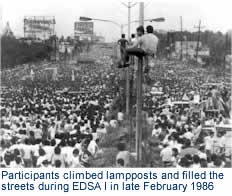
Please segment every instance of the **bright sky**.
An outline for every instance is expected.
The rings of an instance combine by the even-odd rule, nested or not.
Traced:
[[[127,23],[127,8],[120,3],[123,2],[127,3],[126,0],[49,0],[1,0],[0,4],[2,15],[2,20],[1,24],[5,25],[8,20],[11,28],[16,35],[23,36],[23,16],[55,16],[57,24],[56,25],[56,30],[57,34],[66,36],[74,34],[74,22],[78,20],[80,16],[86,16],[94,18],[106,19],[113,20],[121,24]],[[232,29],[232,1],[230,0],[149,0],[144,0],[145,4],[145,19],[148,18],[165,17],[166,21],[163,23],[152,23],[155,29],[174,30],[180,30],[180,16],[183,16],[183,29],[186,30],[193,31],[197,29],[192,28],[197,25],[200,18],[202,21],[202,25],[207,29],[225,32],[230,29]],[[95,32],[106,37],[108,41],[118,39],[120,32],[120,28],[113,24],[100,22],[95,22],[94,27]],[[132,20],[137,20],[139,15],[139,3],[131,9],[131,14]],[[135,31],[136,26],[134,23],[131,32]]]

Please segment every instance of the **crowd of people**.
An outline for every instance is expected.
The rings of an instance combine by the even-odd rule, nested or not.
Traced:
[[[201,167],[223,167],[231,162],[231,143],[232,137],[231,132],[232,128],[231,115],[231,87],[221,83],[208,83],[206,75],[202,69],[195,68],[191,68],[189,64],[169,65],[168,65],[156,66],[152,71],[160,74],[150,73],[150,77],[155,76],[157,91],[162,92],[162,94],[148,96],[145,100],[148,116],[148,123],[152,128],[151,137],[148,142],[144,141],[150,147],[149,156],[152,154],[150,161],[151,166],[178,167],[200,168]],[[212,78],[216,81],[221,80],[217,78]],[[228,129],[221,128],[226,126]],[[164,70],[172,70],[167,72]]]
[[[231,107],[231,80],[228,85],[221,74],[215,74],[209,70],[201,68],[195,64],[188,62],[163,61],[159,62],[157,59],[149,62],[146,61],[147,56],[155,56],[158,41],[151,26],[147,26],[145,32],[142,25],[136,29],[138,37],[134,44],[125,49],[125,54],[121,54],[124,61],[119,63],[119,68],[127,67],[131,64],[129,60],[129,55],[137,56],[141,58],[141,55],[145,59],[144,68],[144,88],[145,92],[144,105],[144,129],[142,130],[143,138],[144,163],[151,166],[178,167],[222,167],[227,166],[231,159],[232,146],[231,145],[232,136]],[[125,44],[125,37],[119,40],[122,49]],[[146,70],[148,64],[150,64],[149,70]],[[136,105],[132,108],[135,112]]]
[[[76,89],[68,89],[74,81],[68,81],[65,89],[60,90],[59,81],[47,81],[40,80],[36,81],[20,82],[16,85],[15,84],[2,87],[1,102],[1,118],[0,161],[1,167],[90,167],[90,160],[102,152],[98,144],[104,137],[110,127],[114,128],[116,125],[114,118],[110,116],[113,102],[118,93],[116,88],[109,88],[115,78],[114,72],[110,65],[105,60],[102,64],[78,65],[82,67],[75,73],[78,78],[76,85]]]
[[[91,162],[99,156],[105,156],[104,151],[101,147],[101,143],[112,129],[117,134],[128,125],[124,122],[125,106],[122,89],[125,87],[124,82],[121,86],[121,71],[105,59],[95,64],[80,65],[75,71],[75,82],[71,76],[70,66],[58,65],[58,74],[65,75],[62,82],[54,81],[50,78],[37,77],[37,81],[28,79],[28,81],[8,83],[19,72],[9,72],[10,78],[3,78],[6,85],[2,87],[1,98],[0,167],[95,167]],[[142,143],[143,167],[185,167],[189,168],[212,167],[227,167],[231,159],[231,146],[227,146],[231,141],[231,88],[220,82],[219,78],[212,78],[214,83],[209,82],[206,71],[201,68],[194,67],[187,63],[162,60],[158,60],[145,76],[144,80],[146,92],[144,93]],[[116,142],[117,150],[112,164],[107,167],[131,167],[136,157],[133,148],[128,149],[134,139],[135,127],[132,122],[132,135],[128,140],[127,133]],[[44,75],[42,69],[37,69],[34,75]],[[24,72],[30,74],[31,67]],[[130,108],[135,111],[136,103]],[[136,112],[132,112],[132,120]],[[116,138],[110,138],[111,142]]]

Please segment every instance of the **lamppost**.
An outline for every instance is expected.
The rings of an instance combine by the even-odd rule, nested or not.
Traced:
[[[98,21],[112,23],[119,27],[121,31],[121,35],[123,32],[123,30],[125,26],[128,26],[128,24],[119,24],[119,23],[112,20],[101,19],[93,18],[82,16],[78,19],[81,21]],[[165,18],[161,17],[158,18],[146,19],[145,18],[144,22],[164,22],[165,20]],[[135,21],[131,21],[130,24],[135,23],[139,23],[139,20],[133,20]],[[130,36],[129,34],[128,36]]]
[[[120,28],[121,32],[122,35],[122,33],[123,27],[124,26],[112,20],[101,19],[93,18],[82,16],[78,19],[81,21],[97,21],[106,22],[114,24]]]
[[[165,18],[161,17],[160,18],[146,19],[145,18],[144,22],[164,22],[165,20]],[[128,24],[122,24],[121,27],[121,35],[123,32],[124,27],[128,26]],[[135,21],[131,21],[130,24],[135,23],[139,23],[139,20],[133,20]]]

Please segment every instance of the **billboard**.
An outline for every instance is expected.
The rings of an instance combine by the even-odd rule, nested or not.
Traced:
[[[79,21],[74,23],[74,32],[75,38],[79,38],[80,40],[83,39],[92,39],[94,28],[94,23],[92,22],[85,22]]]
[[[55,34],[55,23],[56,25],[55,17],[45,16],[25,16],[24,19],[24,37],[36,39],[40,39],[44,40]]]

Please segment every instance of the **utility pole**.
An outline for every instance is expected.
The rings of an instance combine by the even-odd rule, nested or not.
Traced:
[[[130,69],[128,66],[126,69],[126,114],[128,121],[130,118],[130,100],[131,102],[130,97]],[[128,2],[128,42],[130,42],[130,29],[131,13],[130,7],[131,3],[129,2]]]
[[[123,26],[122,23],[120,29],[121,27],[121,36],[123,33]]]
[[[137,161],[139,165],[142,158],[142,150],[141,146],[142,136],[142,116],[143,98],[142,80],[143,76],[143,59],[141,58],[138,59],[137,78],[137,88],[136,107],[136,149]],[[139,25],[144,25],[144,2],[140,2],[139,7]]]
[[[126,69],[126,116],[129,121],[130,111],[130,70],[128,66]],[[130,40],[130,31],[131,15],[131,8],[135,6],[138,3],[131,4],[131,2],[128,2],[128,4],[126,4],[122,2],[123,5],[128,8],[128,43]],[[123,28],[122,26],[121,28]]]
[[[55,38],[55,63],[57,60],[57,39],[56,35],[52,36]]]
[[[139,9],[139,24],[140,26],[144,26],[144,2],[140,2]]]
[[[2,61],[2,57],[1,59],[2,53],[2,43],[1,45],[2,39],[3,30],[2,27],[3,27],[2,20],[2,10],[0,7],[0,70],[2,67],[2,63],[1,65]],[[0,83],[1,85],[1,81],[0,79]]]
[[[185,54],[187,60],[188,56],[188,41],[187,36],[184,36],[185,46],[185,50],[186,56]]]
[[[224,83],[226,80],[226,62],[227,50],[228,46],[227,48],[228,40],[228,33],[226,33],[225,38],[225,42],[224,55],[224,71],[223,69],[224,75],[223,73],[224,79]]]
[[[193,28],[198,28],[197,44],[196,49],[196,62],[198,62],[198,57],[199,49],[200,39],[201,29],[205,27],[202,27],[201,24],[201,20],[199,20],[199,25],[196,27]]]
[[[183,27],[182,16],[180,16],[180,22],[181,30],[180,28],[181,32],[181,49],[180,60],[182,60],[183,56]]]

